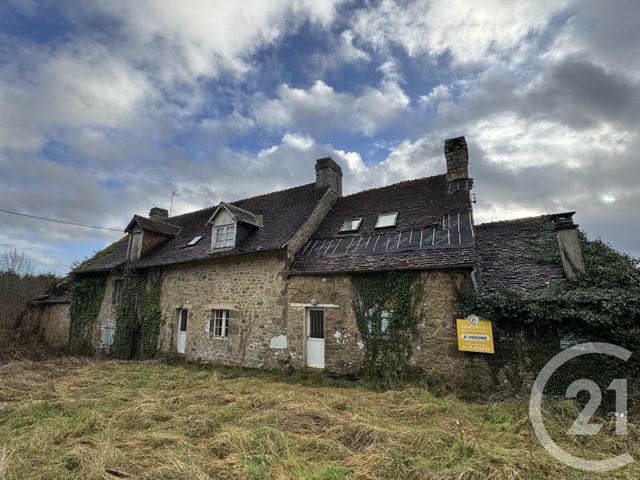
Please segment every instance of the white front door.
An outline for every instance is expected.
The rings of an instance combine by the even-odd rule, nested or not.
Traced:
[[[186,349],[187,324],[188,314],[188,310],[182,308],[178,310],[178,324],[177,347],[177,353],[184,354]]]
[[[307,366],[314,368],[325,368],[325,351],[324,328],[324,311],[320,309],[309,309],[307,316]]]

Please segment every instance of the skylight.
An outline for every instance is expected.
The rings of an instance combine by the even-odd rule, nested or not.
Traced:
[[[358,230],[359,229],[362,222],[362,218],[358,218],[354,219],[346,220],[342,226],[340,230],[340,233],[350,232],[354,232]]]
[[[198,243],[203,237],[203,235],[200,235],[195,237],[186,245],[188,246],[192,246]]]
[[[398,214],[397,211],[393,213],[379,215],[375,228],[383,228],[392,227],[396,226]]]

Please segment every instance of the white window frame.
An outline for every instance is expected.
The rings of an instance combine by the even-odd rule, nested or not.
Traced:
[[[396,226],[397,224],[398,216],[398,212],[389,212],[391,213],[381,214],[379,215],[374,228],[391,228]],[[393,217],[393,221],[392,224],[386,225],[381,225],[382,219],[386,217]]]
[[[212,242],[212,250],[218,250],[232,248],[235,246],[236,236],[236,232],[237,228],[235,223],[231,224],[216,226],[215,225],[213,229]]]
[[[357,218],[347,219],[343,224],[339,232],[340,233],[342,233],[357,232],[361,226],[363,220],[362,216]],[[355,227],[349,228],[347,228],[347,224],[349,224],[353,222],[357,222]]]
[[[209,332],[211,333],[214,338],[218,338],[225,339],[229,337],[229,321],[230,311],[225,309],[213,309],[212,312],[212,316],[210,320]]]

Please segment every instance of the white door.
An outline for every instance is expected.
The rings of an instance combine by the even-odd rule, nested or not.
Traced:
[[[187,322],[188,316],[188,309],[178,309],[178,324],[177,347],[177,353],[184,354],[186,349]]]
[[[314,368],[325,368],[325,350],[324,327],[324,311],[317,309],[309,309],[307,317],[307,366]]]

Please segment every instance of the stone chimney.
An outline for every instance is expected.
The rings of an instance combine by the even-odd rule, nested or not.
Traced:
[[[468,171],[468,153],[466,140],[464,136],[444,140],[445,141],[444,150],[447,166],[447,174],[446,178],[447,182],[469,178]]]
[[[567,279],[573,282],[577,281],[580,275],[585,274],[585,268],[578,231],[578,225],[573,222],[573,216],[576,212],[571,212],[554,216],[554,218],[563,267]]]
[[[342,196],[342,176],[343,176],[341,167],[330,157],[317,159],[315,168],[316,172],[316,189],[322,189],[331,188],[338,196]]]
[[[160,207],[155,207],[150,210],[149,214],[149,218],[154,220],[158,220],[162,221],[168,219],[169,215],[167,209],[159,208]]]

